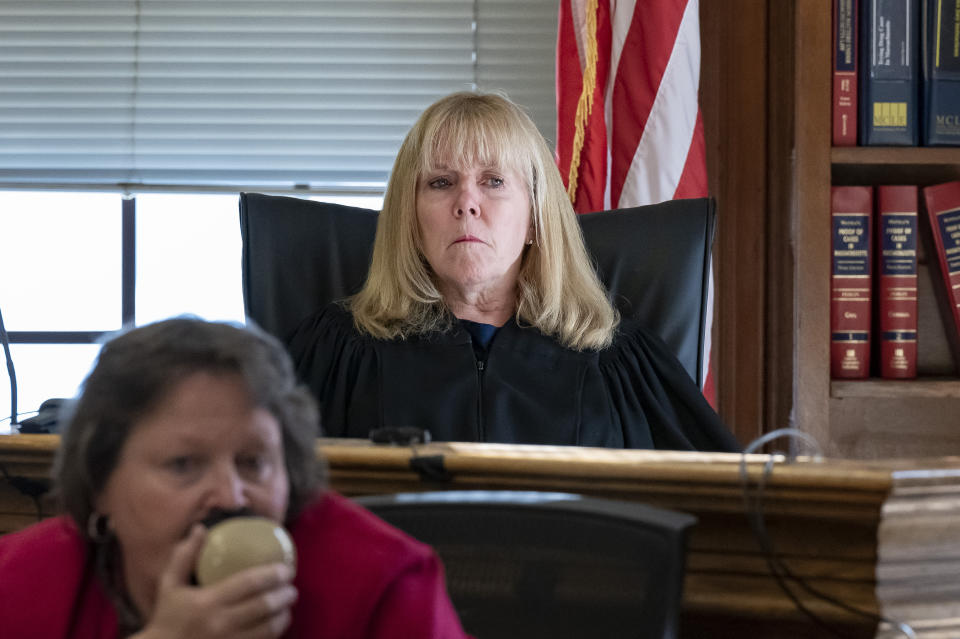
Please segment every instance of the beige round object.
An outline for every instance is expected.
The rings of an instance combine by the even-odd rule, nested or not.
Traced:
[[[267,563],[282,562],[296,570],[296,554],[293,542],[286,530],[272,520],[261,517],[236,517],[222,521],[214,526],[208,531],[206,540],[197,562],[196,573],[197,580],[200,585],[210,585],[244,569]]]

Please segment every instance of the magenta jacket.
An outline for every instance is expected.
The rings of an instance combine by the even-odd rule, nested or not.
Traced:
[[[336,493],[328,492],[306,508],[290,529],[298,552],[298,569],[295,581],[299,596],[293,611],[293,623],[285,636],[289,639],[391,639],[395,638],[456,639],[466,637],[446,592],[442,566],[433,551]],[[103,589],[87,562],[85,545],[71,519],[57,516],[0,538],[0,636],[21,639],[117,639],[118,633],[116,614]]]

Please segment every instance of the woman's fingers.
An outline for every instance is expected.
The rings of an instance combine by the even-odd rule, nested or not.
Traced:
[[[275,639],[283,635],[291,623],[291,614],[289,609],[285,609],[269,618],[263,619],[261,622],[242,631],[231,634],[229,639]]]
[[[210,611],[210,617],[216,636],[252,638],[280,636],[289,624],[289,609],[297,599],[297,590],[291,583],[295,572],[283,563],[273,563],[244,570],[198,592],[204,608]]]
[[[160,588],[184,585],[188,584],[204,541],[206,537],[206,528],[200,524],[194,524],[186,538],[177,544],[174,548],[166,568],[161,575]]]
[[[273,639],[282,635],[290,623],[290,609],[297,597],[296,588],[291,584],[295,572],[284,563],[272,563],[243,570],[213,585],[200,587],[190,585],[189,580],[206,535],[204,527],[197,524],[190,532],[188,537],[175,546],[169,562],[160,579],[155,607],[148,628],[157,631],[159,636],[203,638],[258,639]]]
[[[257,596],[250,598],[230,608],[226,615],[227,624],[232,630],[231,637],[247,639],[279,637],[287,628],[291,621],[290,610],[297,597],[296,589],[292,586],[285,586]]]
[[[228,605],[246,600],[290,584],[294,576],[294,571],[288,566],[279,562],[257,566],[243,570],[207,588],[211,597],[219,604]]]

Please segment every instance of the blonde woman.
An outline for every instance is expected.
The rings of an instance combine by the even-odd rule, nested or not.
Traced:
[[[738,446],[685,371],[660,340],[640,327],[620,320],[593,268],[550,150],[529,117],[507,98],[492,94],[456,93],[437,101],[424,112],[407,135],[396,158],[379,219],[370,270],[363,289],[354,297],[334,304],[302,323],[288,344],[300,374],[320,401],[324,435],[366,438],[372,428],[411,425],[429,430],[433,439],[643,448],[734,450]]]

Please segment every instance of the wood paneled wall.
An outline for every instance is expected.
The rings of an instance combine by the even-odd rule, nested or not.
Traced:
[[[778,321],[772,324],[768,285],[778,277],[779,260],[770,261],[769,228],[788,223],[786,210],[782,216],[771,215],[769,179],[777,164],[770,151],[771,117],[776,115],[770,99],[772,62],[768,46],[771,14],[787,3],[775,0],[701,0],[701,106],[704,120],[710,193],[718,200],[718,227],[715,245],[715,272],[714,371],[717,381],[720,414],[744,445],[767,430],[784,425],[790,397],[782,397],[783,374],[789,389],[791,351],[782,356],[773,345],[768,345],[768,334],[793,328]],[[771,388],[770,379],[781,380]]]

